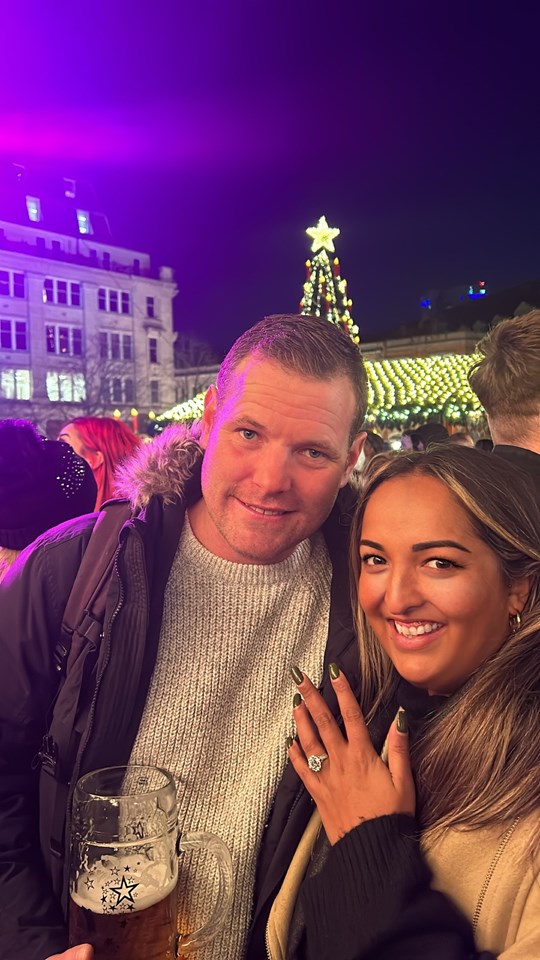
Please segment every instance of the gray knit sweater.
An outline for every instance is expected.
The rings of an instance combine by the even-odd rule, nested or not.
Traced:
[[[158,657],[140,728],[132,751],[131,762],[156,764],[168,768],[178,781],[180,825],[186,830],[208,830],[222,837],[231,851],[235,876],[234,904],[228,927],[211,946],[197,953],[199,960],[241,960],[251,912],[257,852],[267,816],[287,759],[285,739],[292,731],[292,697],[295,691],[288,671],[295,662],[319,685],[328,630],[331,566],[321,534],[301,543],[289,558],[274,565],[237,564],[214,556],[195,539],[187,519],[167,586]],[[180,867],[179,910],[181,929],[192,930],[209,916],[214,898],[215,872],[210,856],[191,854],[183,856]]]

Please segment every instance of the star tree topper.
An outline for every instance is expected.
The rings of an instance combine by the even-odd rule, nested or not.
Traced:
[[[328,224],[324,215],[319,220],[317,226],[311,227],[306,230],[306,234],[312,239],[311,251],[315,252],[320,249],[323,248],[330,252],[335,252],[333,240],[340,234],[340,228],[331,228]]]

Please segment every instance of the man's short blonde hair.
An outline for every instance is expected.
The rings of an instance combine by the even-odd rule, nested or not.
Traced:
[[[526,428],[526,419],[540,416],[540,310],[535,310],[523,316],[503,320],[491,329],[477,345],[477,351],[481,356],[469,372],[469,382],[485,409],[489,419],[496,421],[505,427],[505,432],[522,433]]]

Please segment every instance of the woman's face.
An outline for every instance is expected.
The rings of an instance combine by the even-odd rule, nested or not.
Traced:
[[[505,584],[498,557],[476,534],[465,511],[442,482],[434,478],[417,474],[387,480],[373,494],[367,504],[361,529],[359,601],[379,641],[401,676],[415,685],[437,694],[451,694],[488,658],[501,646],[509,632],[509,616],[519,611],[522,605],[513,587]]]

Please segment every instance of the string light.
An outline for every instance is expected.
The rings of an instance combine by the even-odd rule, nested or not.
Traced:
[[[435,416],[453,422],[463,422],[467,420],[479,420],[484,414],[480,402],[469,386],[467,374],[473,362],[478,360],[477,355],[449,354],[417,358],[407,358],[376,360],[364,360],[368,384],[368,417],[382,424],[420,422]],[[202,416],[204,405],[204,392],[156,417],[165,426],[166,422],[191,421]]]

